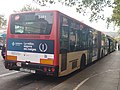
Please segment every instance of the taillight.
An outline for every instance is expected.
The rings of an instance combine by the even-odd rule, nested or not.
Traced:
[[[51,72],[51,68],[48,68],[48,71]]]
[[[51,71],[54,72],[55,70],[55,68],[51,68]]]
[[[48,71],[47,70],[46,66],[45,68],[44,66],[44,72]]]
[[[50,72],[54,72],[55,70],[55,68],[51,67],[53,68],[47,67],[49,68],[45,67],[44,68],[44,72],[48,72],[46,71]]]

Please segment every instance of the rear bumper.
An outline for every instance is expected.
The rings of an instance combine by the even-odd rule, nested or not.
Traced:
[[[58,77],[58,66],[46,65],[37,64],[28,62],[20,62],[18,63],[21,63],[21,65],[17,65],[18,61],[17,63],[16,61],[9,60],[5,60],[4,63],[5,68],[11,70],[15,70],[20,71],[22,67],[23,70],[24,69],[35,70],[35,73],[44,75],[48,75]],[[54,72],[50,70],[53,69],[54,69]],[[46,70],[43,69],[46,68]]]

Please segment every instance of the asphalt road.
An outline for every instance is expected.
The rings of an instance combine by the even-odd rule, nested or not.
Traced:
[[[5,74],[10,72],[12,71],[10,71],[6,69],[5,69],[4,65],[4,61],[1,55],[1,49],[0,52],[0,75],[3,74]]]
[[[94,64],[88,67],[82,71],[78,73],[72,77],[70,78],[58,85],[51,89],[54,90],[120,90],[120,51],[116,51],[108,55]]]
[[[68,77],[56,78],[48,76],[46,77],[47,76],[43,76],[32,74],[22,72],[14,71],[15,70],[10,71],[7,69],[5,69],[4,65],[4,61],[1,55],[0,56],[0,90],[48,90],[61,83],[67,79],[70,77]]]
[[[120,90],[120,51],[115,51],[117,52],[114,52],[104,58],[100,60],[94,64],[81,71],[80,70],[73,73],[67,76],[59,78],[48,77],[44,76],[40,76],[32,74],[25,73],[21,72],[9,71],[4,68],[3,61],[4,60],[0,59],[0,90]]]

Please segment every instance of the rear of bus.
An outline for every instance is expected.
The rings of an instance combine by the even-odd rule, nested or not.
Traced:
[[[57,20],[54,18],[57,18],[57,12],[49,11],[41,11],[39,12],[31,12],[12,14],[10,17],[9,23],[8,25],[7,36],[6,55],[5,64],[5,68],[10,70],[14,70],[26,72],[43,74],[48,75],[58,76],[58,54],[58,48],[57,50],[58,43],[57,41],[58,37],[56,29],[57,29]]]

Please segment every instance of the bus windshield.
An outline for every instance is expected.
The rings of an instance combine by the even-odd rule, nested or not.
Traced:
[[[50,34],[52,28],[53,20],[53,12],[38,12],[36,13],[27,13],[15,14],[11,15],[11,19],[10,30],[12,34]]]

